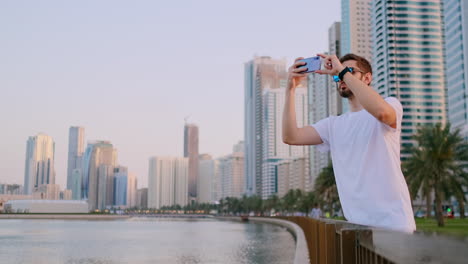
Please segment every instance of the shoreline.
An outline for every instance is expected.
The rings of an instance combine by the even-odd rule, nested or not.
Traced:
[[[84,214],[0,214],[0,220],[5,219],[47,219],[70,220],[111,220],[126,219],[131,218],[131,216],[123,215],[106,215]]]

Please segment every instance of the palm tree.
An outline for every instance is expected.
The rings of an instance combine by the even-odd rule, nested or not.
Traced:
[[[323,168],[315,182],[315,191],[317,198],[321,200],[326,203],[330,211],[330,215],[333,215],[334,204],[339,203],[339,199],[333,167],[331,161],[327,167]]]
[[[300,211],[305,213],[307,216],[316,202],[315,192],[307,192],[302,198],[300,201],[299,206]]]
[[[280,200],[278,196],[276,195],[271,195],[268,199],[263,202],[263,211],[268,213],[267,214],[269,215],[272,210],[275,210],[275,212],[279,211],[280,207]]]
[[[291,189],[282,197],[283,205],[284,205],[284,209],[289,213],[293,212],[297,202],[296,192],[292,189]]]
[[[442,210],[442,201],[454,196],[458,200],[460,207],[460,214],[464,216],[464,210],[461,209],[466,201],[463,189],[467,187],[468,178],[466,170],[466,166],[468,159],[468,144],[459,134],[459,129],[450,133],[450,123],[443,127],[441,123],[434,125],[427,125],[418,128],[417,132],[413,137],[417,144],[406,149],[413,155],[403,163],[403,167],[406,174],[408,183],[414,197],[420,189],[427,198],[431,192],[434,194],[435,206],[435,210],[438,226],[444,226],[444,222]],[[431,208],[427,208],[429,212]]]

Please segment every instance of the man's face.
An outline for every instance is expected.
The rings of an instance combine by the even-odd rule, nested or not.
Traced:
[[[343,61],[343,66],[353,68],[354,70],[352,73],[355,77],[363,81],[365,77],[365,73],[357,66],[357,62],[354,60],[349,60],[344,62]],[[349,89],[344,81],[339,81],[338,84],[337,88],[339,93],[341,97],[346,98],[350,98],[354,97],[354,95],[350,89]]]

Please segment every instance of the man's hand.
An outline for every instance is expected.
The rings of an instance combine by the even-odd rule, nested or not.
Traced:
[[[299,73],[307,70],[306,67],[301,67],[299,66],[303,66],[307,63],[303,62],[298,62],[298,60],[305,59],[302,57],[298,57],[300,58],[296,58],[294,64],[289,68],[288,73],[288,89],[294,89],[306,78],[307,74],[308,73]]]
[[[316,54],[319,56],[323,58],[324,68],[326,69],[322,70],[318,70],[314,73],[322,74],[337,75],[345,68],[337,57],[336,55],[335,55]]]

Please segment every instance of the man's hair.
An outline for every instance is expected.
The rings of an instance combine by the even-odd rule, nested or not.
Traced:
[[[342,63],[346,61],[353,60],[354,60],[357,62],[357,66],[363,71],[367,73],[368,72],[372,74],[372,68],[368,60],[367,60],[363,57],[353,54],[349,53],[351,54],[347,54],[340,58],[340,62]]]

